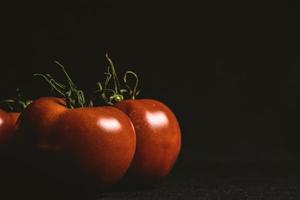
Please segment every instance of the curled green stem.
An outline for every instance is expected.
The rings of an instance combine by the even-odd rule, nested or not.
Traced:
[[[127,71],[124,75],[123,80],[128,90],[129,94],[131,98],[131,99],[135,99],[135,97],[141,92],[138,89],[139,80],[137,74],[135,72],[131,71]],[[128,81],[128,76],[130,75],[135,78],[135,83],[133,89],[129,86]]]
[[[55,65],[56,63],[62,70],[67,80],[68,85],[65,85],[58,82],[50,75],[48,74],[43,74],[37,73],[33,75],[35,76],[39,76],[43,78],[56,92],[66,99],[67,107],[72,109],[75,108],[88,106],[92,104],[87,105],[84,92],[83,91],[78,89],[66,71],[64,66],[57,61],[55,61]]]
[[[112,105],[117,102],[119,102],[123,100],[125,95],[132,99],[135,99],[136,97],[140,92],[138,89],[139,81],[137,74],[132,71],[127,71],[124,75],[123,79],[123,83],[125,84],[126,89],[122,88],[113,63],[107,53],[106,57],[109,63],[108,69],[106,73],[105,72],[106,78],[106,79],[103,86],[99,81],[97,84],[98,89],[96,92],[101,94],[101,98],[103,99],[106,104]],[[135,81],[133,88],[129,85],[128,77],[131,76],[134,78],[134,83]],[[113,85],[114,89],[109,88],[109,83],[110,85],[111,80],[113,80]]]

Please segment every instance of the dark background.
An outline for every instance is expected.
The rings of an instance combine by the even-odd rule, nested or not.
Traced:
[[[62,73],[52,61],[57,60],[64,64],[70,74],[79,87],[90,93],[95,87],[96,81],[103,80],[107,64],[104,56],[107,51],[115,63],[120,74],[129,69],[137,72],[141,80],[141,98],[154,98],[162,101],[171,107],[177,116],[182,128],[182,153],[174,173],[182,181],[201,171],[198,167],[214,165],[220,163],[229,167],[233,163],[246,167],[266,165],[272,168],[273,164],[292,166],[300,160],[297,147],[299,139],[298,114],[300,47],[300,33],[299,29],[300,1],[284,1],[280,3],[254,3],[228,2],[194,3],[183,1],[168,3],[149,1],[103,1],[78,3],[44,2],[30,5],[26,3],[2,6],[1,29],[1,76],[0,81],[1,99],[14,95],[15,88],[20,87],[26,97],[33,98],[50,94],[47,83],[31,75],[37,72],[50,73],[62,80]],[[197,185],[197,178],[191,185]]]

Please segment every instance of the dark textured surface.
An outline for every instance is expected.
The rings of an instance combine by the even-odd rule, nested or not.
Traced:
[[[275,200],[300,199],[300,183],[299,164],[282,164],[276,163],[272,164],[249,164],[245,165],[233,164],[214,164],[210,165],[204,164],[195,164],[181,169],[178,167],[177,171],[164,182],[151,188],[143,189],[145,190],[110,192],[105,193],[97,199],[192,199],[215,200],[267,200]],[[182,170],[179,174],[178,170]]]
[[[125,185],[116,187],[109,190],[92,193],[83,193],[79,188],[69,188],[58,182],[44,182],[46,177],[40,177],[40,179],[35,179],[36,183],[32,183],[33,179],[29,177],[25,179],[11,182],[11,187],[3,187],[1,192],[5,199],[86,199],[94,200],[123,199],[176,199],[231,200],[279,200],[300,199],[300,163],[292,162],[252,163],[246,163],[242,164],[234,163],[202,163],[196,162],[187,164],[179,162],[172,174],[164,181],[158,184],[137,187]]]

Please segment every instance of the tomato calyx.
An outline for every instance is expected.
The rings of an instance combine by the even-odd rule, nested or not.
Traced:
[[[132,71],[126,71],[123,77],[123,84],[125,85],[126,89],[125,88],[121,88],[121,85],[117,74],[115,68],[114,64],[108,55],[109,54],[106,54],[106,58],[108,61],[109,65],[107,71],[106,73],[105,71],[106,79],[103,85],[100,81],[97,84],[98,89],[95,92],[100,95],[102,99],[106,104],[111,105],[112,105],[125,99],[125,97],[132,99],[135,99],[136,97],[140,92],[140,90],[138,90],[139,81],[138,77],[136,73]],[[135,79],[133,80],[134,84],[132,88],[129,84],[129,76],[131,76]],[[113,87],[114,89],[109,88],[109,86],[112,79],[113,81]]]
[[[32,103],[32,100],[25,100],[21,93],[19,88],[17,88],[16,91],[16,97],[11,97],[7,99],[6,99],[1,102],[4,106],[10,112],[20,112],[24,110],[28,105]]]
[[[83,91],[77,88],[77,87],[70,77],[62,64],[57,61],[53,62],[58,65],[62,70],[67,80],[67,85],[65,85],[56,81],[50,74],[45,74],[37,73],[33,75],[35,76],[39,76],[46,80],[51,87],[59,94],[66,99],[66,103],[68,108],[72,109],[77,108],[92,106],[92,101],[88,102],[89,101],[86,101],[85,95]]]

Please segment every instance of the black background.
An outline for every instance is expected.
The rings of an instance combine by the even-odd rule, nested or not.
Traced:
[[[290,167],[300,159],[297,148],[299,138],[298,115],[300,47],[300,35],[299,26],[300,4],[297,0],[271,4],[231,2],[192,3],[183,1],[168,3],[149,1],[106,1],[102,0],[81,3],[43,2],[32,4],[26,3],[2,6],[1,29],[1,76],[0,81],[1,99],[14,95],[15,88],[20,87],[26,97],[33,98],[50,94],[47,84],[38,78],[31,77],[35,72],[50,73],[63,81],[62,73],[52,61],[57,60],[63,63],[77,85],[88,93],[94,90],[96,81],[103,80],[107,64],[104,56],[107,51],[115,63],[120,74],[129,69],[137,72],[141,80],[141,98],[152,98],[160,100],[169,105],[176,114],[181,125],[183,138],[182,151],[174,176],[187,178],[195,173],[201,173],[198,166],[220,163],[228,167],[228,163],[238,163],[246,167],[255,164],[269,165],[286,163]],[[187,172],[189,167],[193,168],[194,172]]]

